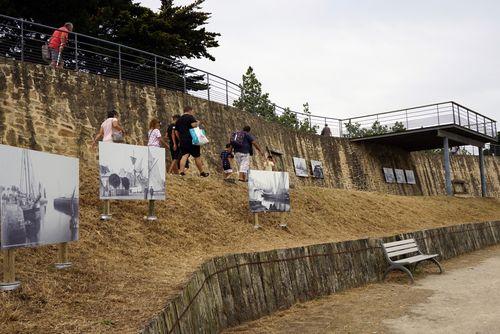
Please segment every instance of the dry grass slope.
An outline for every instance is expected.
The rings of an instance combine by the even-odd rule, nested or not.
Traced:
[[[198,265],[206,258],[227,253],[254,251],[373,236],[378,236],[419,229],[468,222],[500,219],[500,201],[496,199],[468,199],[437,197],[408,197],[311,187],[292,190],[292,212],[286,215],[289,231],[278,229],[279,216],[270,214],[260,219],[263,230],[253,231],[248,211],[246,185],[225,184],[215,176],[207,179],[168,177],[169,200],[158,205],[159,222],[145,223],[142,219],[148,208],[145,202],[112,202],[113,221],[101,223],[98,219],[100,202],[95,190],[98,186],[97,168],[81,165],[81,211],[80,242],[70,245],[70,256],[75,266],[65,272],[51,269],[58,253],[53,246],[34,249],[20,249],[17,256],[18,276],[22,281],[22,288],[15,292],[0,294],[0,333],[135,333],[182,285]]]

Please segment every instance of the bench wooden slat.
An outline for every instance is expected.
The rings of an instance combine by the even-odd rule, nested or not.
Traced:
[[[415,242],[415,239],[406,239],[404,240],[397,241],[386,243],[383,244],[383,245],[385,248],[390,247],[401,245],[409,243]]]
[[[387,252],[392,252],[400,250],[414,247],[418,247],[419,246],[415,243],[408,243],[403,245],[391,247],[383,247],[385,248]]]
[[[419,251],[418,247],[411,247],[413,248],[408,248],[403,250],[392,252],[388,252],[388,256],[391,257],[393,257],[406,254],[418,252]]]
[[[436,257],[439,255],[437,254],[432,254],[428,255],[418,255],[411,257],[399,260],[394,261],[394,263],[402,264],[405,263],[410,263],[420,262],[420,261]]]

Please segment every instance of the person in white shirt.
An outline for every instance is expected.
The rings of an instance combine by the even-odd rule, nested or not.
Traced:
[[[101,124],[100,129],[98,133],[95,137],[93,141],[93,147],[97,146],[96,145],[98,140],[102,138],[103,142],[113,142],[113,135],[120,133],[124,136],[125,132],[120,123],[118,119],[118,113],[114,110],[110,110],[107,115],[107,119]]]
[[[274,171],[275,169],[275,163],[274,163],[272,155],[268,155],[267,158],[266,162],[264,164],[264,170],[267,171]]]
[[[147,142],[147,146],[160,147],[165,146],[163,147],[168,147],[168,145],[164,140],[162,137],[160,130],[161,123],[157,119],[153,119],[150,121]]]

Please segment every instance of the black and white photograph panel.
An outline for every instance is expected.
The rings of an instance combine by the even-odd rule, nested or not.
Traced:
[[[78,159],[20,148],[10,146],[0,145],[0,159],[2,166],[0,177],[0,224],[1,236],[0,240],[1,248],[28,246],[34,246],[74,241],[78,239],[79,210],[79,164]]]
[[[395,183],[396,181],[396,179],[393,168],[390,168],[384,167],[383,170],[385,178],[385,181],[388,183]]]
[[[133,200],[147,200],[150,196],[149,180],[148,176],[149,160],[148,147],[124,144],[110,143],[99,142],[99,149],[100,187],[100,199]]]
[[[165,149],[158,147],[148,147],[148,183],[147,187],[149,190],[147,199],[156,200],[165,200],[166,186],[166,176],[165,153]]]
[[[408,184],[416,184],[416,182],[415,175],[413,170],[405,170],[406,178]]]
[[[308,177],[309,175],[307,166],[306,161],[305,159],[296,157],[293,157],[294,166],[296,175],[302,177]]]
[[[406,183],[405,173],[404,170],[400,169],[394,169],[397,183],[401,183],[400,184]]]
[[[249,204],[251,212],[255,213],[262,212],[286,212],[290,211],[289,178],[288,172],[278,172],[268,171],[250,170],[248,182],[249,196]]]
[[[321,161],[311,160],[311,166],[314,178],[323,179],[324,177],[322,162]]]

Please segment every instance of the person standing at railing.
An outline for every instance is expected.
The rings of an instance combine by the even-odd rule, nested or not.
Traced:
[[[69,32],[73,31],[73,23],[67,22],[60,28],[55,30],[49,40],[48,47],[49,52],[51,60],[51,66],[56,69],[57,67],[62,68],[63,66],[62,52],[68,41]]]
[[[321,132],[321,136],[331,136],[331,129],[327,126],[329,125],[325,123],[325,125]]]

